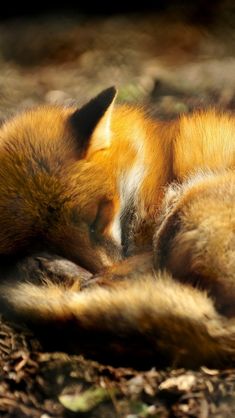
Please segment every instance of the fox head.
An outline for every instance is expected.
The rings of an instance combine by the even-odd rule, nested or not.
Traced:
[[[19,114],[5,123],[0,130],[0,254],[14,254],[48,248],[70,259],[95,272],[120,257],[121,253],[120,243],[115,238],[113,221],[119,208],[119,199],[114,174],[115,168],[108,156],[112,134],[110,126],[113,105],[116,95],[116,88],[112,87],[103,91],[96,97],[79,109],[71,107],[67,108],[56,106],[41,106]]]

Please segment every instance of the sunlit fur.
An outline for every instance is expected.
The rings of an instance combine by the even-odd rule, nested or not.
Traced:
[[[173,170],[176,177],[181,180],[187,176],[201,169],[209,169],[214,170],[226,168],[235,168],[235,121],[234,116],[224,113],[219,113],[214,110],[209,111],[197,112],[189,116],[184,115],[180,118],[179,129],[174,142],[173,159]]]
[[[29,110],[6,123],[0,131],[0,254],[15,254],[41,247],[61,254],[95,272],[118,260],[122,255],[123,220],[126,215],[128,227],[130,213],[133,224],[127,234],[129,253],[141,252],[144,248],[153,246],[153,258],[144,255],[116,264],[98,278],[98,285],[80,293],[73,289],[47,284],[37,287],[32,284],[4,285],[0,294],[10,312],[27,323],[42,337],[53,335],[54,349],[63,349],[73,352],[84,352],[105,360],[111,355],[118,359],[126,358],[158,365],[176,365],[194,367],[204,364],[214,367],[234,364],[235,345],[233,296],[234,262],[234,197],[235,125],[233,116],[212,111],[199,112],[183,116],[172,122],[154,121],[140,109],[125,105],[114,107],[112,102],[94,128],[85,148],[80,148],[76,130],[72,129],[69,120],[75,109],[49,106]],[[174,279],[166,273],[155,272],[159,269],[172,271]]]

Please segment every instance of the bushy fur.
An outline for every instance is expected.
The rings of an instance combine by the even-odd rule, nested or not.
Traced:
[[[0,131],[0,254],[9,256],[34,252],[41,248],[54,251],[98,274],[95,285],[81,292],[67,284],[65,279],[61,285],[46,281],[42,284],[22,283],[13,286],[3,281],[1,292],[2,303],[10,316],[31,326],[48,348],[65,350],[75,353],[84,352],[102,360],[131,363],[196,367],[203,364],[214,367],[234,364],[235,342],[234,301],[234,277],[235,224],[234,203],[235,124],[233,116],[212,111],[184,116],[173,122],[152,121],[141,109],[124,106],[113,108],[116,90],[111,88],[103,92],[81,109],[48,106],[34,109],[17,116],[5,124]],[[139,254],[117,264],[124,250],[125,254]],[[102,269],[108,265],[112,266],[102,274]],[[149,254],[142,253],[148,248]]]

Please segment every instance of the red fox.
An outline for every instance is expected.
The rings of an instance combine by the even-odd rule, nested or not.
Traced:
[[[53,334],[47,343],[58,349],[89,354],[105,361],[110,357],[121,363],[135,361],[142,367],[144,362],[162,366],[169,365],[195,367],[204,364],[215,367],[234,364],[235,356],[234,286],[235,270],[234,252],[235,246],[234,172],[235,160],[235,120],[233,115],[218,113],[212,110],[182,116],[177,120],[165,122],[152,120],[143,109],[126,105],[114,106],[116,90],[112,87],[105,90],[81,108],[52,106],[42,106],[18,115],[6,122],[0,130],[0,255],[10,256],[28,254],[44,249],[59,254],[97,274],[97,284],[80,292],[74,286],[55,284],[46,281],[40,285],[25,283],[12,284],[2,280],[1,297],[4,310],[30,325],[44,341]]]

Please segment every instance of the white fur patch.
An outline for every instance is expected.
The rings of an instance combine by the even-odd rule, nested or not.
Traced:
[[[145,172],[144,164],[136,163],[133,167],[122,174],[119,185],[120,201],[120,208],[116,215],[110,228],[110,233],[115,243],[121,245],[122,232],[121,229],[121,215],[137,198],[138,191],[141,184],[144,178]]]
[[[121,205],[121,211],[122,211],[130,204],[131,200],[136,200],[137,194],[141,184],[145,176],[145,168],[143,164],[137,162],[131,169],[124,172],[121,178],[119,186]]]
[[[110,234],[116,244],[121,245],[121,230],[120,217],[120,213],[119,210],[115,217],[111,227],[110,230]]]

